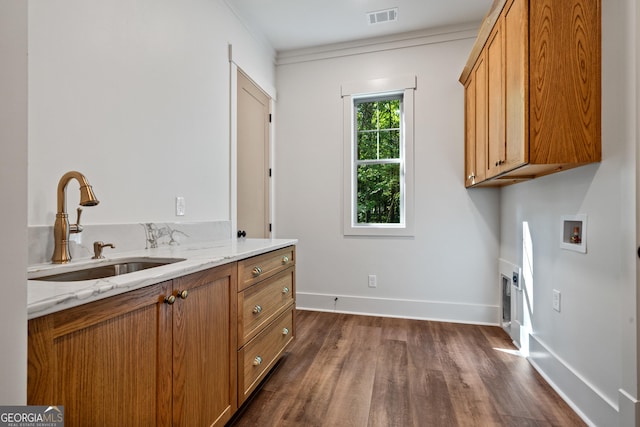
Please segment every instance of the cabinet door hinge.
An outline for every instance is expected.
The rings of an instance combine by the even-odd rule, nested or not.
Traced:
[[[272,115],[273,114],[269,113],[269,123],[273,122],[272,121]]]
[[[273,231],[272,230],[272,225],[270,222],[269,227],[269,232]]]
[[[269,168],[269,171],[268,174],[270,178],[272,175],[272,170],[273,169]]]

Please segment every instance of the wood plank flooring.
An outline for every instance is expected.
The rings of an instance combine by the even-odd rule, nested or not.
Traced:
[[[297,311],[297,336],[286,355],[253,397],[230,422],[228,426],[316,426],[320,427],[409,426],[585,426],[582,421],[541,377],[524,358],[512,353],[516,350],[507,334],[499,327],[470,325],[304,311]]]

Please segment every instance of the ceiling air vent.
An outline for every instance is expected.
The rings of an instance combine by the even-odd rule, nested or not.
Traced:
[[[397,21],[398,17],[398,7],[389,9],[377,11],[367,13],[368,21],[369,25],[380,24],[380,23],[391,22]]]

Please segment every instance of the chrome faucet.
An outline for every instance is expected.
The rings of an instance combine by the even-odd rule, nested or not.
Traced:
[[[71,179],[75,178],[80,183],[80,206],[96,206],[99,202],[94,193],[85,176],[76,171],[71,171],[64,174],[61,178],[58,184],[57,195],[57,210],[56,219],[54,225],[54,252],[52,258],[52,262],[56,264],[68,263],[71,259],[69,251],[69,237],[70,233],[78,233],[82,232],[82,227],[80,224],[81,208],[77,208],[77,220],[76,224],[69,224],[66,208],[66,188]]]

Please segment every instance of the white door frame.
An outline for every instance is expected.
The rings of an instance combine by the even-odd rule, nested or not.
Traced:
[[[270,109],[272,116],[272,121],[269,132],[269,167],[272,171],[272,175],[269,181],[269,217],[272,225],[271,236],[273,239],[276,235],[275,218],[275,190],[274,185],[276,173],[275,168],[274,146],[275,136],[275,88],[267,87],[256,82],[244,67],[239,66],[236,58],[234,58],[232,45],[229,45],[230,81],[230,165],[230,190],[229,215],[231,226],[231,238],[235,238],[238,229],[237,218],[237,202],[238,200],[237,171],[237,75],[239,68],[246,75],[253,80],[256,85],[270,97]]]

